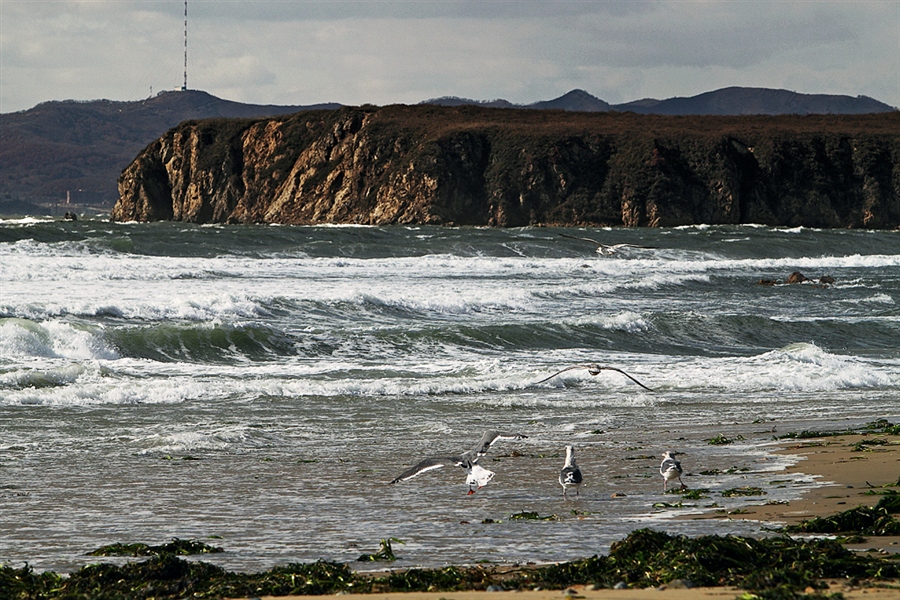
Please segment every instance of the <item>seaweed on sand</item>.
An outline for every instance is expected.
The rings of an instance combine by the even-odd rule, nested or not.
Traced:
[[[314,595],[328,594],[352,588],[355,576],[347,566],[321,561],[309,564],[292,564],[256,574],[231,573],[208,563],[184,560],[166,552],[142,562],[120,565],[102,564],[85,566],[65,579],[49,572],[36,577],[28,568],[15,570],[5,566],[0,568],[0,600],[102,599],[147,600],[151,598],[173,600],[187,597],[202,598],[227,598],[272,595]]]
[[[875,508],[876,510],[881,509],[885,510],[888,514],[895,514],[900,513],[900,494],[891,490],[886,494],[881,497]]]
[[[118,565],[100,564],[85,567],[65,578],[52,573],[37,575],[27,566],[19,570],[0,565],[0,600],[103,600],[107,599],[164,600],[265,596],[335,594],[341,592],[376,592],[485,590],[495,585],[508,589],[542,587],[554,590],[585,583],[610,588],[623,581],[629,587],[656,587],[677,579],[688,580],[699,586],[729,585],[753,592],[760,598],[794,598],[796,593],[808,588],[823,589],[823,578],[891,579],[900,577],[900,563],[852,553],[835,540],[796,540],[786,536],[760,539],[736,536],[705,536],[690,538],[642,528],[612,546],[608,556],[599,556],[540,568],[505,571],[480,567],[449,567],[438,569],[412,569],[381,574],[355,574],[345,565],[321,561],[309,564],[293,564],[254,574],[234,573],[207,563],[185,560],[166,552],[142,562]]]
[[[4,600],[36,598],[39,591],[56,589],[62,580],[61,576],[52,572],[35,573],[32,568],[27,564],[18,569],[5,565],[0,565],[0,599]]]
[[[861,427],[838,430],[826,431],[806,430],[799,432],[792,432],[779,436],[775,436],[775,439],[806,439],[847,435],[877,433],[889,435],[900,435],[900,424],[896,425],[883,418],[868,423]]]
[[[644,529],[633,532],[623,541],[612,545],[609,556],[592,558],[538,569],[532,574],[525,574],[535,586],[558,587],[580,583],[608,587],[624,581],[629,587],[648,587],[662,585],[676,579],[686,579],[698,586],[730,585],[752,591],[785,589],[792,590],[821,587],[820,579],[832,577],[900,577],[900,566],[855,555],[833,540],[800,541],[785,537],[758,539],[736,536],[705,536],[690,538]]]
[[[753,496],[766,495],[765,491],[758,487],[752,486],[745,486],[737,488],[731,488],[720,492],[722,497],[738,497]]]
[[[89,553],[90,556],[148,556],[169,553],[183,556],[224,552],[222,548],[211,546],[197,540],[184,540],[177,538],[173,538],[172,542],[155,546],[140,543],[128,544],[116,543],[102,547]]]
[[[724,434],[720,434],[713,438],[706,440],[709,445],[726,445],[734,443],[736,441],[740,441],[744,439],[743,436],[739,435],[735,438],[729,438],[723,435]]]
[[[851,451],[856,452],[861,452],[868,451],[874,446],[883,446],[888,444],[887,440],[880,438],[873,439],[869,439],[861,440],[857,442],[851,446]]]
[[[543,521],[558,520],[558,516],[554,514],[542,516],[537,512],[531,511],[521,511],[523,512],[516,513],[509,516],[509,520],[541,520]]]
[[[368,583],[368,592],[393,592],[438,591],[485,590],[490,586],[497,583],[493,572],[481,567],[451,567],[436,569],[410,569],[405,571],[393,572],[386,576],[371,579]]]
[[[900,512],[900,494],[889,494],[882,497],[874,507],[859,506],[831,516],[814,518],[795,525],[788,526],[783,529],[790,533],[815,533],[828,534],[851,533],[874,536],[881,536],[900,535],[900,521],[890,515]]]
[[[397,542],[401,544],[405,544],[401,539],[391,537],[393,538],[381,539],[380,542],[380,549],[378,552],[370,554],[364,554],[355,559],[358,561],[389,561],[391,562],[397,560],[392,548],[392,542]]]

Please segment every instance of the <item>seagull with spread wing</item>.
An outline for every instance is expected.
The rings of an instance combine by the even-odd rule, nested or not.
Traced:
[[[652,247],[623,243],[608,245],[600,242],[591,238],[579,237],[569,235],[560,233],[560,236],[570,239],[586,241],[598,246],[596,252],[604,256],[611,256],[615,254],[620,250],[624,248],[651,249],[655,249]]]
[[[423,460],[406,470],[390,482],[392,484],[411,479],[423,473],[448,466],[457,466],[466,469],[466,483],[469,487],[468,496],[474,493],[493,479],[495,473],[477,464],[478,459],[486,453],[497,440],[515,440],[527,438],[523,434],[503,432],[495,430],[488,430],[483,435],[480,441],[466,452],[456,456],[432,457]]]
[[[619,372],[641,387],[651,392],[655,391],[624,371],[615,367],[603,366],[591,363],[593,364],[577,365],[571,366],[558,371],[552,375],[532,384],[533,385],[538,385],[546,382],[569,370],[582,369],[587,369],[590,375],[595,376],[606,370]]]

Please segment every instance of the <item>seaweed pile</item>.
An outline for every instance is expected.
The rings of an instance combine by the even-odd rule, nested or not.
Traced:
[[[899,561],[852,553],[835,540],[823,539],[799,540],[784,536],[761,539],[737,536],[705,536],[690,538],[642,528],[630,534],[626,539],[613,545],[608,555],[537,568],[509,570],[481,567],[448,567],[440,569],[412,569],[380,575],[355,574],[348,565],[321,561],[309,564],[292,564],[257,573],[233,573],[205,562],[184,560],[171,552],[161,552],[147,560],[123,565],[99,564],[86,566],[66,577],[52,572],[36,573],[27,565],[19,569],[0,565],[0,600],[113,599],[147,599],[212,598],[381,592],[486,590],[490,589],[563,589],[572,585],[591,584],[597,587],[657,587],[679,579],[697,586],[732,586],[753,592],[760,599],[796,598],[801,591],[824,589],[823,579],[838,578],[857,583],[861,580],[900,580]]]
[[[127,544],[117,543],[102,547],[89,553],[90,556],[147,556],[165,554],[173,554],[182,556],[225,552],[223,548],[211,546],[196,540],[183,540],[175,538],[170,542],[162,545],[152,546],[143,543]]]
[[[900,535],[900,522],[891,515],[900,513],[900,494],[892,491],[880,498],[879,502],[873,507],[860,506],[828,517],[820,517],[804,521],[797,525],[785,527],[785,531],[791,533],[844,534],[850,533],[860,535],[883,536],[893,536]]]
[[[809,439],[825,437],[831,437],[860,434],[866,435],[871,434],[896,435],[900,435],[900,424],[894,424],[886,419],[882,418],[870,422],[861,427],[851,427],[841,430],[828,430],[824,431],[812,430],[804,430],[800,432],[792,432],[779,436],[775,436],[774,439]]]

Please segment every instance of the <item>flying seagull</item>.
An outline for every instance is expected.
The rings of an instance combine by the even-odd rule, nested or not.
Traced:
[[[590,375],[595,376],[604,370],[609,370],[618,372],[624,375],[641,387],[649,391],[653,392],[654,390],[648,387],[627,373],[618,368],[606,366],[602,366],[595,364],[587,364],[585,365],[576,365],[565,368],[533,384],[536,385],[546,382],[567,371],[577,369],[587,369]]]
[[[681,479],[683,469],[679,461],[673,457],[679,453],[670,451],[666,451],[662,455],[663,460],[660,466],[660,473],[664,480],[664,492],[666,491],[668,482],[677,478],[681,486],[681,490],[688,489]]]
[[[466,469],[466,483],[469,487],[468,495],[474,494],[477,490],[484,486],[494,477],[495,473],[477,464],[478,459],[486,453],[497,440],[516,440],[526,438],[524,434],[511,433],[494,430],[488,430],[483,435],[480,441],[467,451],[457,456],[434,457],[426,458],[402,473],[389,483],[393,484],[411,479],[422,473],[448,466],[457,466]]]
[[[623,243],[607,245],[590,238],[572,236],[561,233],[559,235],[566,238],[585,241],[589,242],[597,246],[596,252],[604,256],[611,256],[615,254],[620,250],[624,248],[655,249],[652,247]]]
[[[563,488],[564,494],[564,498],[567,498],[567,491],[569,487],[574,487],[577,496],[579,492],[579,487],[583,480],[583,477],[580,469],[575,462],[574,453],[574,447],[571,445],[566,445],[566,458],[564,466],[560,472],[559,479],[559,483]]]

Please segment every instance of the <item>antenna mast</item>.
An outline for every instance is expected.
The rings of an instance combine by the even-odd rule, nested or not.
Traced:
[[[184,5],[184,76],[183,85],[181,89],[183,91],[187,91],[188,87],[187,71],[188,67],[188,6],[187,0],[185,0]]]

